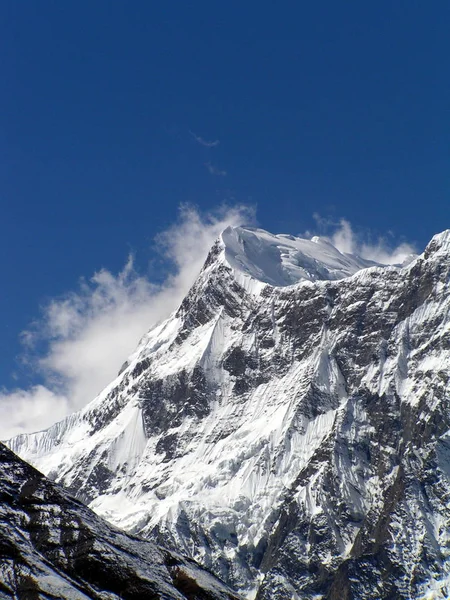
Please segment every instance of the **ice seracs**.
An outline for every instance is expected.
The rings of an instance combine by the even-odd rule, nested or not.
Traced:
[[[263,230],[239,227],[229,227],[221,235],[221,239],[224,249],[224,256],[227,264],[238,273],[242,273],[258,281],[275,286],[283,286],[292,285],[302,280],[314,281],[319,280],[337,280],[351,275],[363,268],[377,264],[349,254],[343,254],[328,241],[316,236],[310,240],[282,234],[274,235]]]
[[[444,597],[450,570],[450,516],[447,499],[450,493],[450,340],[450,232],[434,237],[423,254],[404,267],[375,265],[340,252],[324,239],[306,240],[244,228],[229,228],[214,245],[199,276],[175,314],[146,334],[119,377],[83,410],[46,431],[15,438],[8,445],[120,527],[158,539],[194,557],[220,577],[256,600],[303,598],[420,599],[430,590]]]

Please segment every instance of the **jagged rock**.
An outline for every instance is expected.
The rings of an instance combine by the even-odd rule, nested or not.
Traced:
[[[119,377],[87,407],[46,431],[9,440],[10,447],[85,500],[97,512],[128,531],[155,538],[193,557],[226,581],[257,600],[294,599],[416,600],[429,593],[445,599],[450,593],[450,390],[450,231],[434,237],[423,254],[404,267],[375,265],[338,251],[327,242],[316,238],[310,241],[234,227],[225,231],[213,248],[198,279],[176,313],[147,334]]]

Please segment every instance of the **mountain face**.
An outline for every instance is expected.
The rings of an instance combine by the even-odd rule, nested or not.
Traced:
[[[450,231],[434,237],[423,254],[405,266],[380,266],[343,253],[319,238],[304,240],[241,228],[227,228],[211,250],[198,279],[176,313],[148,333],[114,382],[84,409],[43,432],[19,436],[7,442],[11,448],[111,522],[130,532],[156,539],[196,559],[236,589],[257,600],[283,599],[372,600],[446,598],[450,595],[450,289]]]
[[[131,600],[135,599],[160,600],[238,600],[237,595],[193,562],[154,544],[125,534],[105,522],[85,506],[69,496],[0,443],[0,495],[1,499],[0,560],[0,598],[17,598],[21,600],[55,599],[68,600]]]
[[[143,600],[187,600],[237,600],[238,596],[193,562],[150,542],[129,536],[109,525],[82,504],[69,496],[32,467],[24,462],[0,443],[0,513],[1,517],[0,540],[0,598],[24,600]]]

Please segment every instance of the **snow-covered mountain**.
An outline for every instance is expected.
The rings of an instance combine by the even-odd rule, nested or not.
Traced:
[[[341,253],[324,239],[303,240],[252,229],[228,228],[212,248],[198,279],[176,313],[146,334],[118,377],[89,406],[43,432],[18,436],[7,445],[110,521],[130,532],[155,538],[196,559],[249,598],[346,600],[445,598],[450,594],[450,393],[450,230],[433,238],[424,253],[405,266],[381,266]]]
[[[71,497],[0,443],[0,515],[1,519],[0,538],[0,598],[23,600],[162,600],[238,600],[238,596],[215,578],[193,562],[154,544],[128,535],[109,525],[82,504]]]

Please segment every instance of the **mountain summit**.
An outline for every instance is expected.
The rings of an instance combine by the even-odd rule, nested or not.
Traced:
[[[130,532],[152,537],[194,558],[231,585],[256,600],[290,599],[364,600],[438,598],[449,597],[450,393],[450,231],[434,237],[424,252],[405,267],[377,265],[340,252],[324,239],[306,240],[243,228],[228,228],[215,243],[198,278],[176,312],[145,335],[117,378],[85,408],[42,432],[10,439],[8,446],[113,523]]]
[[[236,276],[240,274],[260,282],[281,287],[294,284],[304,280],[314,281],[319,280],[336,280],[352,275],[357,271],[363,268],[376,265],[376,263],[364,260],[351,254],[343,254],[329,242],[325,239],[315,236],[310,240],[299,238],[289,235],[273,235],[263,230],[239,227],[229,227],[222,233],[219,244],[223,249],[224,262],[234,270]]]

